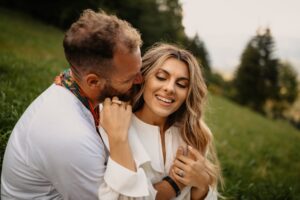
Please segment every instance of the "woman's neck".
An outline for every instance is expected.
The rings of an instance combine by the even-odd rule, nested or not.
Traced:
[[[166,124],[167,118],[155,116],[149,112],[148,112],[143,109],[141,109],[137,111],[136,110],[135,114],[139,119],[148,124],[154,125],[159,127],[161,133],[165,131],[166,129]]]
[[[139,119],[148,124],[154,125],[159,127],[160,131],[161,143],[162,147],[163,161],[165,165],[166,157],[166,153],[165,136],[165,132],[169,127],[167,123],[167,117],[161,117],[156,115],[148,109],[144,107],[141,109],[134,113]]]

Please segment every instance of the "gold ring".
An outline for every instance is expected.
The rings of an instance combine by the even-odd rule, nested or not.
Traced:
[[[122,105],[122,101],[116,99],[112,99],[112,103],[115,103],[119,105]]]
[[[178,174],[180,177],[184,177],[184,171],[182,170],[180,170]]]

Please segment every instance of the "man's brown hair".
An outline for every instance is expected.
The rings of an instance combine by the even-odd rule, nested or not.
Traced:
[[[126,21],[119,19],[115,16],[106,14],[104,11],[94,12],[93,10],[87,9],[82,14],[78,20],[74,22],[66,33],[63,42],[64,49],[66,58],[70,64],[73,71],[78,78],[83,74],[89,73],[104,74],[108,75],[108,73],[112,71],[112,60],[115,50],[121,45],[127,49],[128,49],[129,54],[141,46],[142,42],[139,32],[135,29]]]

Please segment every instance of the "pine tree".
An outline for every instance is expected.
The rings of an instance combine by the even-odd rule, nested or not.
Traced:
[[[212,81],[213,80],[212,75],[210,63],[209,55],[204,42],[201,40],[198,34],[197,34],[192,38],[186,38],[186,40],[184,43],[185,48],[187,48],[190,52],[194,53],[193,54],[197,59],[201,67],[202,66],[204,68],[200,69],[203,71],[205,79],[207,84],[210,84]]]
[[[258,31],[256,36],[255,36],[250,40],[241,56],[241,63],[237,70],[235,77],[234,84],[236,88],[237,93],[236,100],[242,104],[247,105],[251,107],[255,110],[259,112],[264,113],[264,107],[267,100],[277,99],[279,90],[278,81],[278,60],[273,56],[274,48],[274,41],[272,37],[269,28],[263,31]]]
[[[297,98],[298,94],[297,74],[292,65],[288,62],[281,62],[279,65],[279,92],[277,97],[275,101],[273,102],[272,107],[272,114],[274,118],[282,118],[283,116],[284,111],[291,107]]]
[[[192,39],[188,39],[190,40],[186,43],[188,49],[193,53],[193,55],[199,59],[199,61],[205,70],[206,71],[209,73],[211,72],[210,62],[209,55],[206,49],[205,43],[201,40],[198,34],[196,34]]]
[[[292,65],[288,62],[281,62],[279,66],[279,84],[280,90],[279,95],[279,99],[285,101],[289,103],[293,103],[297,98],[298,91],[297,74],[295,70]]]

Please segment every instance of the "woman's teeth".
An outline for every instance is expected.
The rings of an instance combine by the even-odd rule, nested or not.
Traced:
[[[169,99],[159,96],[157,96],[158,99],[164,102],[168,103],[172,103],[174,101],[170,99]]]

